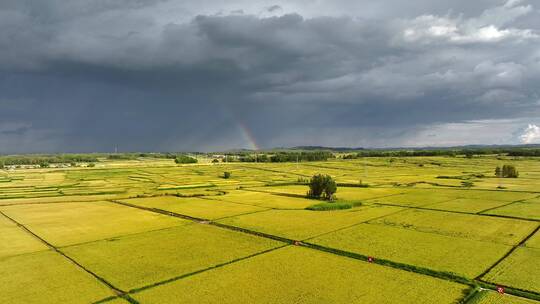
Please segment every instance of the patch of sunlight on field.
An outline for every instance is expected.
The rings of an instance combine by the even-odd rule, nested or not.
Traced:
[[[290,197],[260,192],[236,190],[225,195],[213,197],[217,200],[219,200],[237,203],[253,205],[262,207],[284,209],[303,209],[314,204],[314,200],[302,198]]]
[[[186,224],[191,222],[184,220],[115,204],[108,202],[87,202],[83,203],[63,203],[31,205],[6,206],[1,209],[4,213],[24,225],[33,232],[54,245],[63,246],[129,234]]]
[[[536,304],[540,303],[540,302],[529,299],[514,296],[507,294],[500,294],[494,291],[483,290],[479,292],[473,299],[468,302],[470,304],[532,304]]]
[[[361,254],[440,271],[452,272],[456,274],[472,278],[480,274],[511,249],[511,246],[452,237],[441,235],[379,225],[362,224],[310,240],[311,243]]]
[[[536,292],[540,292],[540,262],[540,248],[519,247],[511,255],[506,258],[486,275],[482,278],[491,282],[517,288]]]
[[[280,242],[243,233],[228,230],[208,225],[194,223],[192,224],[151,232],[62,248],[65,253],[121,289],[129,290],[142,287],[228,262],[282,245]]]
[[[511,219],[472,215],[422,210],[408,210],[400,213],[371,221],[368,223],[413,230],[421,232],[425,232],[473,240],[493,242],[509,245],[516,245],[538,227],[537,223]]]
[[[134,294],[133,297],[143,303],[235,303],[352,303],[455,303],[461,298],[468,287],[457,283],[440,280],[430,277],[359,261],[326,253],[299,247],[286,247],[242,261]]]
[[[249,205],[233,203],[222,201],[197,198],[182,198],[171,196],[159,196],[161,197],[141,198],[122,200],[122,202],[144,207],[155,208],[193,217],[212,220],[230,216],[254,212],[258,211],[267,210],[267,208],[265,208]]]
[[[62,256],[52,251],[45,251],[30,254],[22,255],[0,260],[0,296],[3,303],[15,303],[28,304],[41,303],[45,304],[52,303],[90,303],[113,295],[112,291],[83,270],[78,267]]]
[[[357,224],[374,218],[386,215],[403,210],[402,208],[386,206],[364,206],[346,210],[332,211],[285,210],[272,210],[250,214],[237,216],[225,219],[218,222],[230,225],[297,240],[302,240]]]

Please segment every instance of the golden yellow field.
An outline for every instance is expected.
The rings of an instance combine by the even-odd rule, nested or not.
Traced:
[[[133,160],[102,160],[93,168],[0,169],[0,303],[387,303],[540,303],[540,161],[534,158],[478,156],[471,159],[460,157],[416,157],[335,159],[324,162],[276,163],[232,163],[176,165],[173,160],[144,158]],[[355,202],[348,210],[318,211],[305,209],[321,202],[305,196],[308,190],[305,180],[318,173],[331,175],[337,182],[336,198],[341,202]],[[504,179],[493,176],[494,167],[510,162],[520,170],[520,178]],[[505,294],[496,293],[497,287],[504,287]],[[222,178],[224,172],[231,172],[230,178]]]

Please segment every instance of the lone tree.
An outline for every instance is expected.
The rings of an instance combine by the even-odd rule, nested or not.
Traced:
[[[517,178],[519,177],[519,173],[515,167],[514,165],[503,165],[502,169],[499,167],[498,166],[495,170],[495,176],[505,178]]]
[[[307,197],[320,199],[321,197],[326,200],[333,200],[334,194],[337,190],[337,186],[335,181],[333,180],[331,176],[327,175],[318,174],[313,176],[310,180],[309,185],[310,189],[307,194]]]
[[[514,165],[504,165],[502,169],[502,173],[503,177],[510,178],[516,178],[520,175]]]
[[[222,178],[226,179],[230,178],[231,174],[231,172],[226,171],[222,173],[224,174],[223,175]]]

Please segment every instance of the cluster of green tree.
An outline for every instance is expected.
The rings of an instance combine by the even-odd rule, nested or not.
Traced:
[[[4,156],[0,157],[0,168],[11,165],[39,165],[43,167],[46,167],[50,164],[66,163],[87,162],[97,162],[98,160],[95,154],[59,154],[57,155],[31,155],[9,156]]]
[[[362,157],[405,157],[440,156],[450,156],[465,155],[484,154],[488,153],[476,153],[476,151],[450,150],[366,150],[353,154],[349,154],[342,157],[345,159],[354,159]]]
[[[510,156],[527,156],[536,157],[540,156],[540,149],[523,148],[519,147],[501,148],[497,148],[483,147],[485,148],[463,149],[439,149],[405,150],[367,150],[349,154],[342,157],[345,159],[354,159],[362,157],[401,157],[444,156],[454,156],[463,155],[467,157],[471,157],[475,155],[485,155],[504,154]]]
[[[327,175],[318,174],[313,176],[310,180],[309,185],[309,190],[307,196],[311,198],[315,198],[319,199],[322,198],[326,200],[332,200],[337,189],[337,183],[333,180],[331,176]]]
[[[269,154],[255,154],[243,153],[237,156],[237,161],[244,162],[271,162],[275,163],[282,162],[287,162],[320,161],[324,161],[334,157],[333,153],[326,151],[305,151],[303,152],[277,152]],[[223,160],[229,162],[231,161],[230,157],[227,157]]]
[[[510,156],[521,156],[536,157],[540,157],[540,149],[521,149],[517,150],[518,149],[514,150],[508,151],[507,155]]]
[[[174,159],[177,157],[177,154],[173,153],[167,153],[151,152],[147,153],[145,152],[143,153],[137,153],[137,157],[155,158]]]
[[[175,160],[175,163],[180,164],[188,164],[197,163],[198,161],[197,159],[186,155],[178,155]]]
[[[114,160],[131,160],[139,158],[152,158],[171,159],[175,159],[182,155],[186,155],[181,153],[163,152],[134,152],[132,153],[120,153],[108,154],[105,156],[109,159]]]
[[[495,170],[495,175],[496,177],[509,178],[515,178],[519,177],[519,173],[515,167],[516,166],[510,165],[503,165],[502,169],[501,167],[497,166]]]

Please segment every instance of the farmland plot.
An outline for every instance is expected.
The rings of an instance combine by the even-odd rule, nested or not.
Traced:
[[[213,197],[217,200],[236,203],[252,205],[266,208],[287,209],[303,209],[315,203],[313,200],[303,198],[299,198],[276,195],[261,192],[236,190],[225,195]]]
[[[152,232],[77,245],[63,248],[64,252],[82,264],[87,268],[103,277],[108,281],[123,289],[128,290],[139,288],[180,276],[199,271],[280,246],[282,243],[237,232],[202,224],[193,223],[191,224]]]
[[[540,202],[537,200],[530,200],[532,201],[517,202],[498,208],[487,211],[486,214],[498,215],[509,216],[528,219],[536,220],[540,220]]]
[[[32,205],[23,205],[3,207],[1,211],[27,227],[27,228],[55,246],[63,246],[118,236],[126,234],[130,234],[176,226],[185,224],[190,222],[181,219],[173,218],[107,202],[89,202],[87,203],[63,203]]]
[[[218,221],[228,225],[249,229],[254,231],[266,233],[297,240],[302,240],[333,231],[344,228],[378,217],[401,211],[403,209],[399,207],[387,206],[364,206],[358,208],[327,212],[322,212],[303,210],[272,210],[250,214],[237,216]]]
[[[478,293],[468,304],[510,303],[515,304],[535,303],[539,291],[540,231],[514,250],[540,223],[540,163],[535,159],[504,159],[486,156],[469,159],[458,157],[419,157],[369,158],[303,163],[234,163],[175,165],[171,159],[103,160],[93,168],[63,168],[0,170],[0,213],[0,251],[0,303],[128,303],[101,282],[101,278],[143,303],[458,303],[479,279],[508,287],[505,295],[485,290]],[[304,210],[319,201],[305,198],[308,186],[299,183],[318,173],[332,175],[340,185],[336,194],[338,198],[363,203],[357,208],[332,211]],[[521,174],[518,179],[493,179],[493,168],[507,161],[516,164]],[[182,219],[143,208],[156,209],[211,221],[203,222]],[[447,272],[460,276],[465,285],[454,283]],[[355,254],[375,259],[374,264],[355,259]],[[271,237],[302,241],[290,247],[288,241],[274,241]],[[515,289],[528,290],[520,297],[510,295]],[[49,248],[39,238],[57,247],[58,252]],[[224,171],[233,173],[230,178],[222,178]],[[13,222],[9,218],[29,229],[35,236]]]
[[[540,292],[540,248],[526,247],[519,247],[511,255],[506,258],[486,275],[484,277],[485,280],[498,284],[514,287],[519,289],[528,290],[535,292]]]
[[[213,220],[230,216],[267,210],[267,208],[243,204],[233,203],[224,201],[195,198],[182,198],[171,196],[161,196],[159,197],[129,199],[120,201],[130,204],[151,208],[155,208],[193,217]]]
[[[375,224],[408,229],[421,232],[425,232],[473,240],[491,242],[509,245],[516,245],[534,230],[538,225],[533,222],[502,218],[488,217],[454,213],[420,210],[410,210],[393,215],[391,215],[375,220],[369,221],[370,224]]]
[[[108,287],[96,280],[87,273],[56,253],[51,250],[16,256],[0,260],[0,296],[3,303],[19,303],[23,304],[44,303],[90,303],[114,295]]]
[[[235,263],[137,293],[132,296],[143,303],[272,303],[440,303],[455,303],[461,298],[467,287],[462,285],[408,272],[366,263],[309,249],[294,247],[287,247],[263,254],[253,258]]]
[[[480,274],[511,249],[511,246],[500,244],[453,237],[432,233],[419,232],[412,230],[392,227],[381,225],[362,224],[313,239],[310,242],[320,245],[398,262],[440,271],[451,272],[461,276],[472,278]]]

